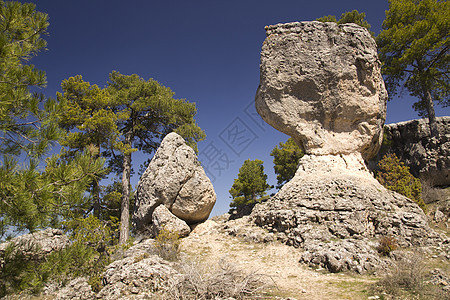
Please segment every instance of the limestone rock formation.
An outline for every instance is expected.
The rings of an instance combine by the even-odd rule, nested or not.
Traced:
[[[276,129],[293,137],[297,144],[308,154],[320,155],[361,152],[364,158],[373,157],[377,152],[382,140],[382,127],[385,119],[387,95],[381,75],[375,42],[367,30],[354,24],[323,23],[314,21],[273,25],[266,28],[266,39],[261,50],[260,82],[255,101],[257,111],[265,121]]]
[[[117,260],[108,265],[103,277],[103,288],[97,295],[97,299],[159,299],[158,294],[165,293],[170,290],[171,286],[180,276],[179,272],[175,270],[173,263],[164,260],[157,255],[151,254],[152,250],[152,240],[146,240],[132,247],[125,252],[123,259]]]
[[[8,246],[12,244],[16,246],[16,251],[19,251],[25,255],[33,257],[35,259],[41,259],[54,251],[62,250],[70,244],[69,238],[65,235],[63,231],[58,229],[49,228],[44,230],[29,234],[18,236],[9,241],[0,244],[0,254],[5,251]]]
[[[189,226],[182,220],[178,218],[174,215],[163,205],[159,205],[153,212],[152,217],[152,223],[154,234],[157,235],[163,227],[171,232],[176,232],[180,237],[184,237],[188,236],[191,230]]]
[[[187,145],[182,137],[175,133],[170,133],[163,140],[159,148],[156,152],[148,167],[142,176],[138,184],[136,196],[136,208],[133,216],[133,220],[139,232],[144,230],[152,223],[152,213],[157,206],[163,204],[177,217],[189,224],[194,224],[204,221],[208,218],[216,200],[216,196],[212,184],[201,166],[193,149]]]
[[[96,295],[92,290],[89,284],[87,279],[83,277],[79,277],[70,281],[66,286],[59,290],[56,296],[56,300],[92,300],[97,299]]]
[[[356,153],[348,155],[304,156],[293,179],[285,185],[276,195],[266,202],[255,206],[250,216],[256,224],[278,235],[278,239],[283,240],[288,244],[304,248],[306,252],[302,258],[302,262],[316,263],[328,268],[332,271],[350,270],[358,272],[372,271],[381,260],[377,258],[376,243],[382,236],[394,236],[399,246],[405,247],[429,245],[440,241],[440,236],[429,228],[425,214],[413,201],[399,194],[385,189],[368,171],[360,154]]]
[[[323,266],[334,272],[349,270],[360,272],[372,271],[378,265],[383,263],[375,251],[377,241],[382,237],[393,236],[398,244],[405,247],[429,245],[441,241],[441,237],[428,227],[426,216],[416,203],[401,195],[385,189],[372,175],[366,167],[365,160],[375,156],[382,142],[387,96],[381,75],[375,42],[366,29],[353,24],[343,24],[312,22],[277,24],[266,28],[267,36],[261,52],[261,78],[255,101],[257,110],[265,121],[277,129],[291,136],[306,152],[293,179],[282,187],[280,191],[266,202],[256,205],[250,215],[253,222],[273,233],[274,237],[291,245],[303,247],[305,251],[300,260],[305,263]]]
[[[390,152],[394,153],[409,167],[412,174],[434,186],[445,186],[450,185],[450,116],[444,117],[437,117],[437,123],[439,135],[439,139],[431,139],[429,127],[427,119],[421,119],[385,125],[385,141],[382,150],[378,156],[380,160],[383,154]]]

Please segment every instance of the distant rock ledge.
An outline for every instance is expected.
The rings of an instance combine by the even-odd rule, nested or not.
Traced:
[[[437,117],[437,124],[439,135],[438,139],[430,138],[430,132],[428,119],[420,119],[384,125],[384,143],[375,161],[379,161],[385,153],[393,153],[410,168],[411,173],[425,182],[433,186],[446,186],[450,185],[450,116],[445,116],[441,117]],[[373,166],[376,163],[372,162]]]

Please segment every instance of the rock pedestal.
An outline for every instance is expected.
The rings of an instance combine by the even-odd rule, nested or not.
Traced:
[[[304,22],[273,25],[266,28],[267,34],[261,53],[261,78],[255,101],[257,110],[264,120],[275,128],[293,137],[306,154],[300,161],[298,169],[293,179],[282,187],[280,191],[266,202],[256,205],[249,217],[257,224],[275,234],[276,238],[295,246],[303,247],[305,252],[300,261],[325,267],[331,271],[352,270],[358,272],[373,271],[377,265],[382,263],[376,250],[377,242],[383,237],[393,237],[397,245],[406,247],[427,245],[440,241],[441,237],[429,228],[426,216],[416,203],[401,195],[385,189],[366,168],[365,160],[375,156],[382,142],[387,96],[381,75],[375,42],[367,30],[357,25],[313,22]]]

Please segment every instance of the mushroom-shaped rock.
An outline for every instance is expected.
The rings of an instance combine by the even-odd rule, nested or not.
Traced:
[[[262,48],[260,70],[260,82],[255,101],[257,111],[265,121],[276,129],[293,137],[297,144],[304,149],[306,154],[323,155],[348,154],[359,151],[365,159],[375,156],[382,142],[382,129],[385,119],[387,94],[380,70],[381,65],[377,56],[376,43],[367,30],[355,24],[345,24],[339,25],[330,22],[324,23],[315,21],[273,25],[266,28],[267,36]]]
[[[170,133],[164,138],[146,170],[141,177],[137,188],[135,210],[133,217],[133,221],[138,231],[145,231],[148,226],[152,224],[152,214],[155,208],[162,204],[166,206],[170,212],[188,224],[193,224],[205,221],[208,217],[216,201],[216,195],[212,183],[206,175],[193,149],[187,145],[182,137],[175,133]]]

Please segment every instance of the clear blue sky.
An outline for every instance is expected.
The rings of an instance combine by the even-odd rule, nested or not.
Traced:
[[[356,9],[360,12],[365,12],[373,31],[378,34],[388,6],[387,0],[296,0],[239,0],[218,1],[214,0],[167,0],[163,1],[139,0],[122,1],[114,0],[63,0],[36,0],[37,10],[48,14],[50,19],[48,42],[48,50],[32,60],[35,65],[47,73],[48,86],[43,92],[48,96],[54,97],[63,79],[80,74],[87,81],[104,87],[111,71],[116,70],[124,74],[137,74],[145,79],[153,78],[174,91],[177,98],[184,98],[197,104],[198,112],[196,119],[207,135],[206,141],[199,143],[200,159],[207,168],[217,194],[217,203],[211,215],[222,214],[229,209],[230,198],[228,192],[244,159],[263,159],[269,184],[277,184],[270,151],[280,142],[289,138],[263,122],[255,113],[254,98],[259,82],[259,55],[265,36],[264,26],[271,24],[312,20],[325,15],[334,15],[338,17],[344,12]],[[417,114],[411,109],[412,99],[407,97],[388,102],[387,124],[417,118]],[[134,155],[133,164],[136,169],[147,158],[141,155]],[[450,109],[437,107],[437,116],[450,115]],[[138,181],[136,174],[132,180],[134,188]]]

